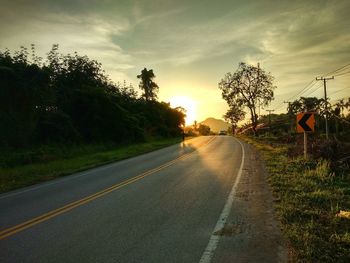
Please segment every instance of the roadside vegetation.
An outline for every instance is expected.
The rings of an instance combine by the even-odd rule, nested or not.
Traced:
[[[317,152],[306,161],[302,156],[301,147],[296,144],[285,142],[284,138],[269,135],[257,137],[243,135],[239,136],[247,142],[253,144],[262,154],[269,175],[268,180],[274,193],[276,210],[282,225],[283,231],[290,245],[290,257],[292,262],[350,262],[350,218],[342,215],[350,210],[350,173],[349,164],[341,158],[315,158]],[[330,147],[323,145],[323,155],[331,156],[333,154],[325,151],[338,150],[338,154],[347,152],[346,146],[339,145]]]
[[[275,199],[275,206],[286,238],[290,247],[290,261],[295,262],[350,262],[350,112],[350,98],[343,98],[332,103],[327,100],[314,97],[301,97],[289,102],[285,114],[270,114],[275,110],[268,110],[270,115],[258,116],[257,111],[258,104],[266,106],[274,99],[274,88],[272,75],[255,66],[249,66],[241,62],[235,72],[226,74],[219,84],[223,98],[228,103],[229,109],[223,117],[232,124],[232,134],[238,134],[240,138],[253,145],[262,153],[268,173],[268,180],[272,188]],[[303,112],[314,112],[316,121],[315,133],[308,133],[308,156],[305,160],[303,154],[303,134],[296,134],[296,115]],[[239,127],[237,123],[245,117],[245,109],[249,110],[251,117],[251,122]],[[333,72],[340,77],[345,71],[343,67]],[[326,131],[326,116],[328,121],[328,137]]]
[[[111,161],[125,158],[167,145],[181,138],[185,114],[182,108],[171,108],[169,103],[157,101],[159,87],[155,82],[154,70],[144,68],[137,77],[140,81],[141,95],[130,85],[112,82],[103,70],[101,64],[77,53],[65,55],[59,53],[57,44],[53,46],[46,59],[36,56],[34,44],[30,50],[22,46],[19,51],[12,52],[8,50],[0,51],[0,168],[1,192],[59,176]]]
[[[141,143],[137,143],[126,145],[100,144],[78,145],[74,146],[52,145],[46,145],[35,148],[11,153],[1,154],[0,183],[0,193],[41,182],[47,181],[59,177],[81,171],[101,165],[121,160],[159,149],[176,143],[180,142],[180,138],[169,138],[167,139],[159,139]]]
[[[193,125],[190,125],[184,128],[184,132],[187,138],[188,137],[203,136],[214,135],[209,126],[206,125],[201,123],[198,124],[195,120]]]

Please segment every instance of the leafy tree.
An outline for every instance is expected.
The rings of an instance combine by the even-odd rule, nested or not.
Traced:
[[[131,85],[113,83],[104,72],[100,63],[85,56],[81,56],[76,53],[72,55],[63,55],[58,52],[58,46],[54,44],[45,61],[35,55],[35,47],[32,45],[31,54],[23,47],[12,56],[8,49],[0,53],[0,148],[29,147],[49,143],[63,143],[125,142],[140,141],[147,137],[172,136],[180,136],[185,114],[181,109],[172,109],[169,104],[156,101],[156,91],[158,87],[153,81],[154,76],[153,71],[145,69],[144,73],[148,74],[149,82],[142,78],[147,87],[154,88],[144,93],[145,100],[138,99],[137,94]]]
[[[332,106],[330,111],[333,118],[335,122],[335,130],[337,135],[339,135],[340,128],[340,124],[342,124],[342,130],[345,130],[344,123],[348,122],[345,119],[344,110],[349,109],[350,107],[350,97],[347,102],[345,99],[346,98],[343,98],[339,100],[333,105]]]
[[[152,69],[151,70],[147,70],[147,68],[144,68],[141,72],[141,74],[136,76],[138,77],[137,78],[141,79],[139,86],[142,91],[143,89],[143,92],[142,97],[147,101],[156,101],[157,99],[157,94],[159,89],[158,85],[152,80],[156,77],[155,76]]]
[[[49,82],[49,75],[36,65],[32,64],[28,62],[26,49],[22,47],[20,51],[15,52],[15,54],[12,58],[9,52],[0,53],[0,142],[1,145],[20,147],[25,144],[29,144],[33,141],[33,137],[37,124],[38,119],[41,111],[47,107],[47,101],[50,96],[50,92],[48,88]]]
[[[295,115],[300,112],[305,112],[309,111],[316,112],[320,113],[322,111],[322,107],[323,99],[319,99],[315,97],[301,97],[301,98],[290,103],[289,104],[287,110],[289,114],[294,115]]]
[[[242,120],[243,120],[245,116],[245,112],[239,107],[236,105],[231,105],[230,109],[228,110],[224,116],[223,116],[225,120],[231,124],[231,132],[234,134],[237,127],[237,123]]]
[[[344,117],[344,111],[345,109],[349,109],[350,107],[350,99],[349,97],[348,101],[345,101],[344,97],[343,99],[338,100],[335,104],[334,106],[339,109],[339,114],[336,114],[340,116],[340,117]]]
[[[206,125],[202,124],[199,124],[198,131],[200,135],[204,135],[205,136],[210,135],[210,127]]]
[[[272,75],[257,67],[241,62],[237,70],[233,73],[227,73],[223,79],[219,82],[219,87],[222,91],[222,96],[227,102],[230,107],[234,105],[240,108],[247,107],[250,112],[252,124],[252,129],[256,135],[256,128],[258,120],[258,116],[256,112],[256,107],[259,100],[262,105],[266,106],[273,100],[274,96],[273,90],[276,88],[273,84],[273,77]]]

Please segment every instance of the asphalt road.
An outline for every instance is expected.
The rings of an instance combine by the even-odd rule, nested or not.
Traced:
[[[182,262],[215,262],[215,254],[218,240],[213,234],[214,229],[222,219],[224,208],[238,181],[237,177],[241,171],[243,147],[236,139],[228,136],[200,137],[150,153],[41,184],[0,195],[0,259],[1,263],[12,262]]]

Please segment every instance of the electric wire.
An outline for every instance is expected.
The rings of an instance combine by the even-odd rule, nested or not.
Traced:
[[[333,75],[336,77],[342,76],[350,73],[350,71],[346,71],[350,69],[350,63],[345,65],[344,65],[339,68],[322,75],[323,76],[328,76],[332,74]],[[311,81],[298,92],[294,95],[290,97],[287,101],[291,101],[292,99],[296,98],[309,91],[314,87],[317,82],[314,79]],[[322,85],[322,83],[320,83],[317,87],[316,89],[304,96],[309,96],[318,90]],[[282,102],[276,106],[274,110],[276,110],[276,111],[280,109],[284,106],[284,102]],[[336,93],[340,92],[341,91],[337,91]]]
[[[329,72],[323,75],[324,76],[328,76],[332,74],[337,74],[336,72],[344,70],[348,67],[350,66],[350,62],[349,64],[347,64],[343,66],[342,66],[339,68]]]
[[[302,94],[304,92],[312,88],[317,82],[314,80],[312,80],[297,93],[289,98],[287,101],[291,101],[292,99],[297,97],[297,96]],[[276,106],[275,109],[275,110],[279,110],[280,109],[284,106],[284,102],[282,102]]]
[[[336,77],[342,76],[350,73],[350,71],[346,71],[348,72],[344,72],[337,74],[333,75]]]
[[[331,95],[333,95],[345,90],[349,89],[350,91],[350,87],[348,85],[348,87],[338,90],[330,94]]]
[[[313,90],[307,94],[304,95],[304,97],[307,97],[311,95],[312,94],[313,94],[320,89],[323,85],[323,83],[319,83],[319,85]]]

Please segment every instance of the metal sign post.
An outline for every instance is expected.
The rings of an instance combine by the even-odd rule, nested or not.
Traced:
[[[304,132],[304,159],[307,159],[307,134],[308,133]]]

